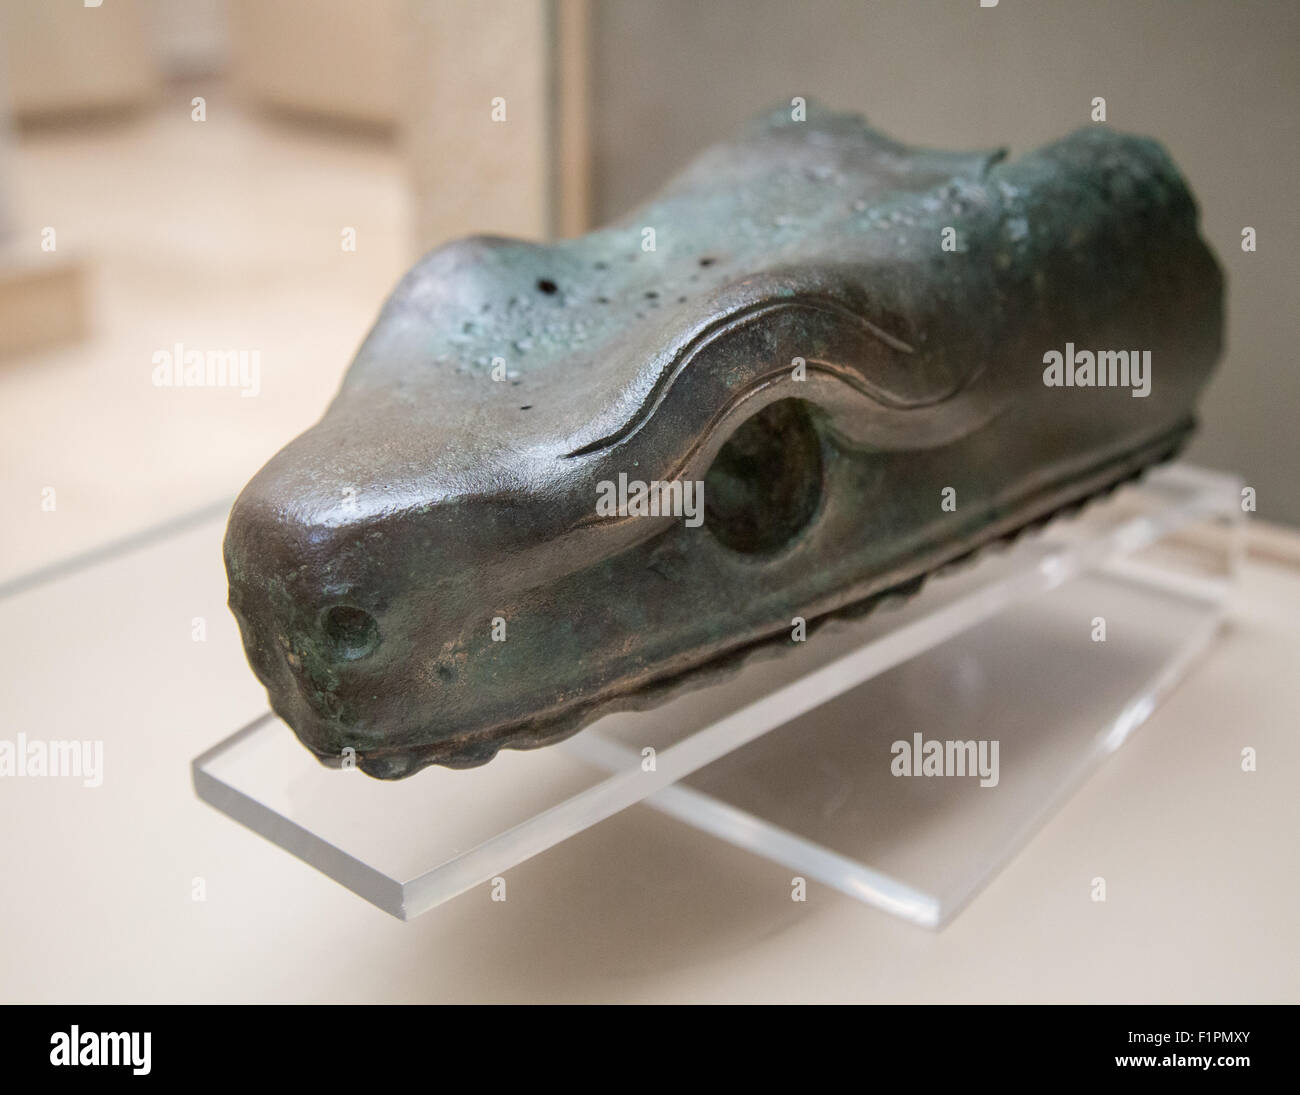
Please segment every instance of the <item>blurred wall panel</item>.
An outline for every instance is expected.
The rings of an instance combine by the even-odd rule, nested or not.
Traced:
[[[555,158],[551,174],[553,234],[566,237],[581,235],[592,227],[591,97],[592,43],[592,23],[591,0],[554,0],[552,56],[553,147]]]
[[[6,245],[14,228],[13,199],[13,138],[7,70],[7,58],[4,50],[0,50],[0,249]]]
[[[227,66],[229,55],[228,0],[149,0],[148,20],[151,27],[160,65],[167,77],[185,78],[206,76],[222,71]]]
[[[13,175],[15,148],[11,121],[5,50],[0,52],[0,366],[9,356],[52,343],[77,338],[85,333],[87,322],[86,291],[81,263],[65,254],[44,252],[39,236],[19,232]]]
[[[593,204],[597,223],[623,213],[659,188],[690,156],[757,113],[802,96],[866,114],[873,124],[903,141],[952,148],[1010,145],[1015,154],[1089,124],[1092,98],[1105,97],[1109,126],[1156,137],[1169,149],[1200,200],[1203,230],[1227,271],[1229,348],[1202,406],[1202,429],[1187,455],[1194,461],[1240,473],[1257,489],[1260,515],[1300,525],[1300,445],[1294,436],[1300,377],[1296,363],[1300,238],[1293,193],[1300,166],[1300,4],[1292,0],[1182,0],[1178,3],[1134,3],[1130,0],[1005,0],[985,9],[975,0],[809,0],[795,5],[783,0],[599,0],[592,6]],[[1258,230],[1258,252],[1242,253],[1241,230],[1248,225]]]
[[[406,121],[406,136],[415,191],[417,240],[423,250],[455,237],[476,231],[538,239],[552,231],[552,173],[554,166],[552,59],[553,8],[546,0],[410,0],[412,16],[411,55],[412,89]]]
[[[43,119],[131,108],[150,101],[161,84],[143,6],[136,0],[109,0],[98,7],[86,7],[81,0],[0,0],[0,32],[6,52],[12,109],[18,120]]]
[[[391,127],[398,121],[403,37],[406,31],[406,0],[230,0],[231,51],[236,86],[246,100],[262,106],[358,124]]]

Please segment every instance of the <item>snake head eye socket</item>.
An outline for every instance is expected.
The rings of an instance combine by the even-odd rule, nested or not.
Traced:
[[[742,423],[726,441],[713,460],[704,480],[705,525],[722,544],[736,552],[749,555],[770,555],[787,546],[811,523],[821,502],[823,486],[823,458],[820,438],[807,404],[799,399],[785,399],[772,403]]]

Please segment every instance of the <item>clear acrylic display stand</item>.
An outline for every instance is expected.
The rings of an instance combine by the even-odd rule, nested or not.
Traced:
[[[775,657],[753,660],[724,681],[692,691],[650,711],[609,715],[563,744],[529,752],[505,751],[483,768],[464,771],[431,768],[395,784],[320,766],[280,721],[268,713],[193,761],[195,791],[206,801],[396,917],[413,918],[637,802],[643,802],[712,835],[787,866],[793,873],[925,926],[939,928],[1026,842],[1092,770],[1142,723],[1213,639],[1237,570],[1243,543],[1239,483],[1231,478],[1175,464],[1152,472],[1143,483],[930,581],[919,595],[856,620],[829,624]],[[997,742],[997,782],[974,775],[897,776],[895,742],[915,743]]]

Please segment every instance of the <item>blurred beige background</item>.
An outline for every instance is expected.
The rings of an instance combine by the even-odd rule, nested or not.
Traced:
[[[1189,176],[1230,279],[1230,352],[1208,398],[1194,459],[1245,473],[1265,515],[1299,523],[1295,271],[1298,5],[1282,2],[1015,0],[808,1],[464,0],[161,0],[0,0],[0,160],[0,607],[6,614],[0,736],[104,737],[109,777],[93,792],[58,780],[4,782],[0,825],[24,837],[1,843],[0,995],[9,1000],[535,1000],[1214,1001],[1295,1002],[1296,799],[1300,536],[1275,531],[1271,562],[1256,541],[1225,636],[1133,740],[1086,783],[946,932],[933,936],[813,885],[806,905],[789,901],[789,872],[637,806],[510,871],[510,902],[494,904],[481,886],[414,923],[400,924],[197,800],[186,777],[190,759],[266,709],[229,614],[219,548],[225,503],[274,450],[320,415],[388,290],[422,249],[461,232],[568,233],[631,208],[695,151],[753,114],[798,94],[857,110],[903,140],[953,146],[1031,146],[1087,124],[1092,96],[1106,96],[1112,125],[1159,136]],[[155,388],[151,355],[174,345],[259,352],[261,390]],[[206,518],[147,544],[139,533],[206,506]],[[1243,224],[1259,229],[1259,253],[1243,256],[1236,243]],[[1240,770],[1241,745],[1259,749],[1259,771]],[[1098,874],[1111,886],[1107,904],[1088,896]],[[496,96],[509,104],[505,124],[489,117]]]
[[[1105,96],[1110,126],[1158,136],[1185,172],[1201,202],[1204,230],[1229,273],[1229,351],[1207,397],[1190,459],[1240,473],[1257,489],[1260,516],[1300,524],[1300,448],[1292,434],[1300,387],[1295,361],[1298,224],[1291,198],[1300,144],[1300,5],[1269,0],[1004,0],[990,9],[973,0],[724,0],[646,4],[631,0],[385,0],[360,6],[341,0],[111,0],[94,9],[77,0],[1,0],[0,114],[15,121],[0,151],[0,280],[0,504],[9,519],[0,550],[0,584],[232,496],[271,453],[321,414],[388,290],[423,249],[473,230],[538,237],[573,233],[633,208],[701,148],[757,113],[798,95],[866,113],[875,125],[908,142],[954,147],[1009,144],[1014,154],[1088,124],[1092,98]],[[256,399],[231,390],[159,389],[151,384],[151,355],[178,342],[194,348],[258,351],[263,383]],[[1258,252],[1242,253],[1239,233],[1248,224],[1258,231]],[[504,124],[490,116],[496,97],[508,104]],[[57,250],[42,249],[47,228],[57,230]]]

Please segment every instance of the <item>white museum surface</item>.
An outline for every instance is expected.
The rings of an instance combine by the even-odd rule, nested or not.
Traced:
[[[5,1000],[158,1001],[695,1000],[1036,1001],[1288,1000],[1297,997],[1300,969],[1291,951],[1300,850],[1275,835],[1299,830],[1300,804],[1289,778],[1299,759],[1300,686],[1293,664],[1300,637],[1300,537],[1257,524],[1224,629],[1159,708],[941,933],[928,932],[809,880],[805,902],[792,901],[791,870],[733,847],[639,804],[507,871],[504,902],[486,882],[404,924],[197,799],[190,781],[191,759],[265,711],[265,696],[248,670],[225,600],[218,516],[181,533],[0,600],[7,674],[0,723],[30,739],[103,740],[102,779],[17,777],[0,782],[5,894],[0,979]],[[1256,750],[1257,770],[1242,771],[1244,748]],[[511,754],[516,769],[545,754]]]

